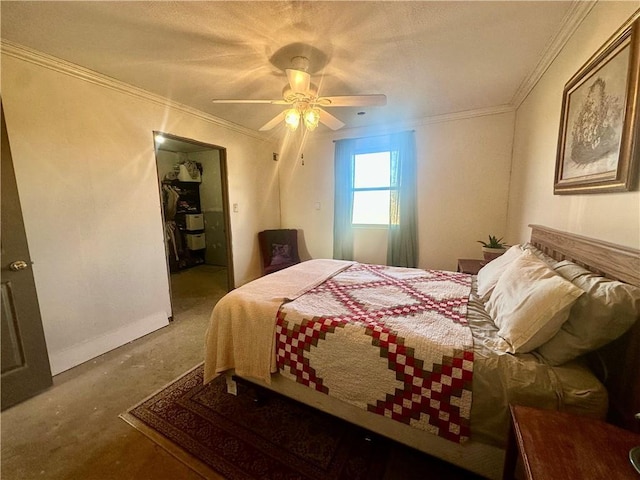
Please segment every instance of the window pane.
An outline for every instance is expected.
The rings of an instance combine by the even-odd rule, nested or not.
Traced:
[[[390,152],[377,152],[375,153],[363,154],[355,155],[354,188],[388,187],[390,184]]]
[[[352,224],[376,224],[389,225],[389,209],[390,193],[387,189],[386,191],[358,191],[354,192],[354,199]]]

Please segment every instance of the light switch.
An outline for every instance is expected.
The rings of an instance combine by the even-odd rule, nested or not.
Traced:
[[[321,208],[321,204],[320,202],[316,202],[315,205],[315,210],[320,210]]]
[[[236,213],[238,212],[238,203],[234,203],[233,206],[233,212]]]

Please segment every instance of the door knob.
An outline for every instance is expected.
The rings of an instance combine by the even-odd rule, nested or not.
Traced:
[[[9,267],[11,271],[18,271],[26,269],[28,266],[27,262],[23,261],[24,260],[19,260],[11,263]]]

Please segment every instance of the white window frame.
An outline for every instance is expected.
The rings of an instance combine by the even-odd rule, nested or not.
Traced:
[[[391,186],[391,178],[389,178],[387,186],[379,187],[355,187],[356,181],[356,170],[355,166],[356,158],[361,155],[367,155],[384,153],[388,153],[389,169],[392,169],[391,160],[392,151],[386,149],[384,150],[362,151],[354,154],[352,172],[353,170],[353,175],[351,189],[351,193],[353,200],[354,210],[355,212],[356,192],[377,191],[389,191],[389,201],[391,201],[393,191],[398,191],[398,188]],[[387,211],[387,223],[355,223],[353,217],[353,210],[351,216],[351,226],[354,228],[379,229],[388,229],[390,222],[390,209],[391,205],[389,203]]]

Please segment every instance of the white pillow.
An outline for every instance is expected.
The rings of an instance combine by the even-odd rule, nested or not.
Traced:
[[[511,262],[499,279],[486,305],[486,309],[499,329],[498,335],[505,341],[498,346],[500,350],[511,353],[525,353],[535,349],[546,342],[556,334],[568,317],[571,307],[584,292],[556,273],[544,262],[527,250],[521,255]]]
[[[477,275],[477,295],[485,302],[488,300],[499,278],[512,261],[522,255],[523,251],[519,245],[514,245],[503,254],[497,258],[489,262],[483,267],[479,271]]]

